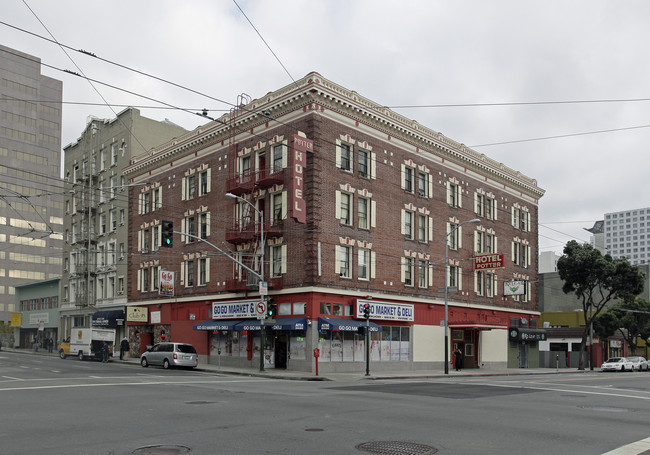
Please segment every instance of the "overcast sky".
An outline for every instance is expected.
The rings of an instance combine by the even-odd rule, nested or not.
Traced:
[[[620,2],[595,0],[581,1],[430,0],[426,1],[344,0],[204,0],[116,0],[102,3],[62,0],[2,0],[0,44],[40,57],[44,64],[85,74],[89,78],[196,112],[207,107],[216,118],[232,107],[212,98],[234,104],[243,92],[255,98],[282,87],[312,71],[469,146],[537,180],[546,193],[539,203],[539,250],[560,252],[567,240],[589,241],[590,234],[584,230],[609,212],[650,206],[648,143],[650,139],[650,66],[648,62],[650,2],[643,0]],[[85,127],[89,115],[110,119],[126,105],[140,106],[144,116],[159,120],[168,119],[191,130],[204,120],[183,110],[159,109],[160,104],[95,83],[100,94],[84,79],[44,66],[41,72],[64,82],[63,145],[76,141]],[[210,97],[197,95],[68,49],[72,62],[59,46],[24,31],[50,38],[49,32],[60,43],[185,86]],[[115,108],[106,107],[102,97]]]

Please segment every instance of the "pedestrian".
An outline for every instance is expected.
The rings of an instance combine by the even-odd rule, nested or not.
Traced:
[[[103,355],[102,363],[106,363],[108,362],[109,352],[109,346],[107,342],[104,342],[102,351]]]
[[[34,341],[33,348],[34,346],[34,352],[38,352],[39,345],[38,336],[35,336]]]
[[[459,347],[458,345],[457,345],[454,352],[454,362],[456,370],[457,371],[461,371],[463,365],[462,364],[463,360],[462,357],[462,352]]]
[[[49,353],[53,353],[54,345],[54,341],[52,337],[50,337],[48,341],[48,349]]]
[[[125,355],[129,352],[130,348],[130,345],[126,337],[124,337],[121,342],[120,345],[120,360],[124,360]]]

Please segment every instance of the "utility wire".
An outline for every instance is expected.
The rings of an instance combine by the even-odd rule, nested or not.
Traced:
[[[296,83],[296,81],[276,54],[255,26],[237,2],[236,0],[233,0],[233,2],[260,38],[284,70],[294,83]]]

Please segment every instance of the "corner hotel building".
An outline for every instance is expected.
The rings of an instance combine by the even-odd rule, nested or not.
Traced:
[[[193,343],[204,362],[255,369],[260,365],[261,325],[256,313],[260,298],[259,275],[268,284],[268,304],[277,307],[277,316],[265,323],[264,367],[310,372],[315,370],[314,349],[319,348],[319,369],[323,372],[363,371],[365,364],[365,338],[356,332],[365,323],[361,306],[370,303],[370,358],[372,371],[444,369],[445,265],[448,278],[449,359],[456,345],[464,351],[465,368],[537,366],[538,313],[537,282],[537,229],[539,199],[544,193],[535,180],[312,72],[296,82],[254,100],[244,98],[228,114],[133,159],[124,170],[130,185],[129,274],[127,318],[128,332],[137,349],[162,340]],[[475,255],[503,254],[503,268],[474,270]],[[160,271],[173,272],[173,296],[160,296]],[[162,221],[173,221],[173,247],[161,247]],[[523,281],[524,295],[504,295],[504,281]]]

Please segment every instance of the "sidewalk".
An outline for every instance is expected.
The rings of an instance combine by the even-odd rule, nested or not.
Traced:
[[[349,373],[322,373],[318,376],[312,373],[288,370],[274,369],[267,369],[263,372],[256,368],[237,368],[200,363],[196,370],[208,373],[245,376],[289,380],[350,382],[376,380],[405,379],[409,378],[416,379],[450,377],[510,376],[521,375],[587,373],[591,370],[580,370],[564,368],[558,369],[549,368],[527,369],[469,369],[458,372],[450,367],[448,376],[442,371],[427,370],[409,371],[374,371],[371,363],[369,376],[365,376],[365,364],[362,371]],[[9,353],[59,357],[57,352],[50,353],[42,349],[36,352],[30,349],[3,348],[0,354]],[[114,357],[110,362],[127,364],[139,367],[139,358],[130,358],[123,360]]]

